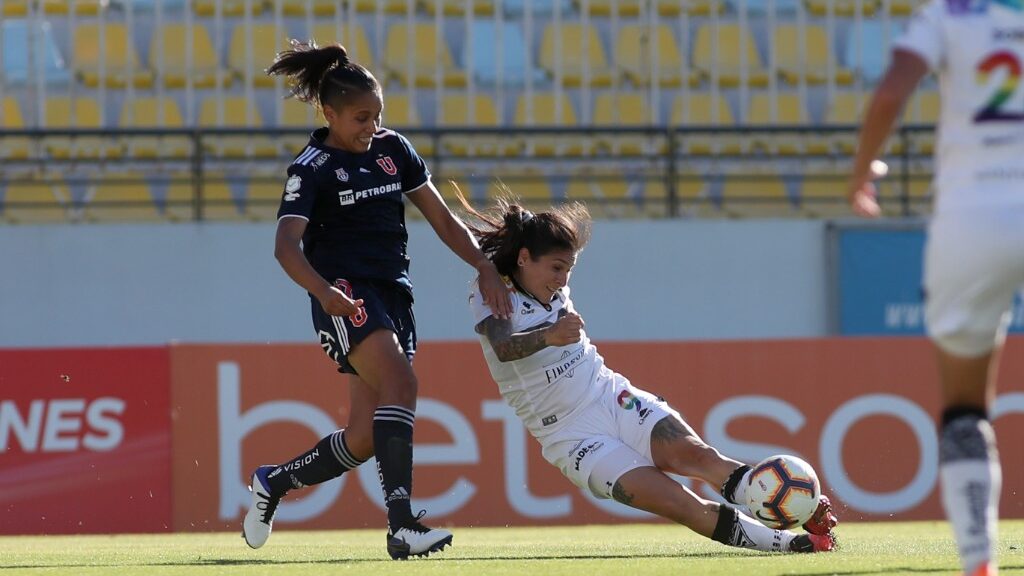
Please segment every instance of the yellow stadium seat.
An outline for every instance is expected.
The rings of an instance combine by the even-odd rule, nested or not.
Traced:
[[[596,27],[592,25],[585,27],[578,23],[566,23],[556,28],[554,24],[548,24],[544,29],[540,53],[540,65],[552,78],[556,78],[556,69],[561,71],[562,85],[569,87],[579,87],[585,83],[585,67],[589,76],[589,86],[606,87],[612,84],[612,71],[608,64]],[[560,59],[556,54],[558,38],[561,42],[561,52]]]
[[[523,206],[534,211],[542,210],[552,205],[554,199],[551,187],[545,174],[532,169],[511,170],[501,169],[491,174],[486,186],[486,195],[489,202],[499,197],[504,197],[510,194],[520,200]]]
[[[422,121],[417,107],[408,93],[389,92],[384,94],[384,109],[382,115],[382,126],[391,129],[395,129],[400,131],[404,128],[414,128],[422,126]],[[432,140],[429,136],[408,137],[418,154],[422,156],[428,156],[434,154],[434,148]]]
[[[262,13],[264,6],[262,0],[194,0],[193,6],[196,14],[200,16],[208,17],[216,15],[216,5],[220,5],[221,15],[225,17],[238,17],[243,16],[246,12],[246,6],[248,2],[248,12],[253,15],[258,15]]]
[[[334,43],[341,43],[346,49],[346,53],[351,60],[358,63],[374,73],[376,69],[376,60],[369,44],[365,30],[361,27],[351,27],[344,25],[339,29],[333,24],[316,24],[312,30],[312,38],[316,40],[318,45],[322,46]],[[384,81],[384,77],[378,80]],[[352,33],[350,38],[350,29]]]
[[[688,1],[674,0],[653,0],[659,16],[666,17],[678,16],[682,10],[691,15],[709,15],[713,10],[721,13],[726,5],[719,0],[692,0]],[[634,17],[641,14],[641,6],[651,7],[651,2],[643,0],[588,0],[586,8],[590,14],[600,16],[610,16],[617,8],[617,15],[624,17]],[[576,0],[577,9],[581,11],[585,8],[580,0]]]
[[[639,25],[627,25],[620,30],[616,42],[616,65],[631,82],[638,86],[645,86],[650,84],[652,78],[656,78],[659,85],[665,87],[679,87],[683,84],[682,67],[683,61],[671,28],[664,24],[659,24],[653,28],[653,35],[650,27]],[[693,69],[687,71],[686,83],[691,87],[699,86],[702,75]],[[658,59],[656,68],[652,68],[655,54]]]
[[[676,181],[676,196],[678,205],[677,210],[679,216],[690,217],[720,217],[724,215],[715,202],[711,195],[710,186],[701,173],[694,170],[685,170],[677,174]],[[649,184],[648,195],[653,201],[660,192],[661,203],[667,206],[668,202],[668,192],[661,183]]]
[[[709,16],[713,14],[721,14],[726,11],[727,5],[725,0],[686,0],[683,4],[682,9],[688,14],[692,16]],[[673,4],[671,0],[662,0],[659,6],[659,13],[662,6]],[[670,13],[665,15],[676,15]]]
[[[636,217],[642,214],[644,203],[644,194],[645,182],[641,179],[627,179],[619,173],[584,173],[574,176],[567,185],[566,194],[567,199],[585,203],[594,218],[609,218]]]
[[[884,216],[897,217],[912,215],[926,215],[931,212],[932,200],[932,183],[930,174],[911,173],[907,183],[907,192],[906,205],[904,205],[903,190],[903,179],[898,175],[891,175],[878,183],[879,193],[879,202]]]
[[[501,124],[501,118],[491,97],[477,93],[471,101],[465,93],[445,95],[442,101],[442,108],[438,123],[439,126],[463,126],[483,128],[498,128]],[[444,147],[453,154],[462,155],[469,153],[488,155],[512,153],[518,149],[516,141],[494,134],[477,136],[469,134],[455,134],[443,139]]]
[[[721,93],[715,98],[708,92],[690,92],[685,97],[681,94],[677,94],[673,101],[671,125],[684,128],[688,126],[710,126],[733,127],[735,122],[730,106]],[[691,155],[726,154],[738,154],[746,149],[743,136],[732,134],[689,134],[683,136],[682,150]]]
[[[326,122],[317,106],[302,102],[293,98],[288,98],[281,101],[281,117],[277,124],[279,127],[304,128],[308,132],[297,135],[282,136],[281,140],[286,150],[293,154],[297,154],[304,149],[308,142],[310,132],[317,128],[324,126]]]
[[[205,128],[262,128],[264,124],[261,116],[254,103],[241,96],[228,96],[218,99],[214,96],[203,101],[201,106],[198,125]],[[277,144],[269,137],[264,135],[248,134],[236,136],[207,136],[203,138],[203,148],[217,156],[229,157],[273,156],[277,154]],[[218,104],[222,105],[218,111]]]
[[[464,0],[424,0],[422,3],[427,13],[433,16],[439,9],[445,16],[460,16],[465,14],[465,4]],[[474,15],[481,16],[490,16],[494,14],[494,4],[493,0],[471,0],[471,10]]]
[[[800,83],[802,77],[807,84],[822,84],[829,81],[828,69],[831,64],[834,83],[841,86],[851,85],[855,78],[853,71],[839,66],[834,55],[824,26],[812,25],[783,24],[776,27],[773,34],[773,42],[776,52],[775,56],[780,76],[787,82],[794,85]],[[801,45],[801,35],[803,35],[803,45]]]
[[[737,176],[726,177],[722,187],[721,197],[722,209],[729,215],[733,217],[774,217],[791,216],[795,214],[794,206],[790,200],[785,183],[779,177],[772,175],[759,174],[741,177]]]
[[[645,94],[633,92],[627,93],[606,93],[598,95],[595,101],[593,125],[607,127],[640,127],[660,125],[656,110],[653,116]],[[601,134],[597,133],[597,144],[616,153],[633,155],[665,150],[666,146],[664,139],[654,135],[648,136]]]
[[[47,99],[44,106],[45,126],[54,130],[65,129],[98,129],[102,127],[100,109],[96,100],[82,97],[72,100],[67,97],[53,97]],[[44,145],[50,155],[56,158],[97,158],[101,157],[112,158],[119,157],[123,151],[120,143],[112,139],[98,136],[83,136],[71,138],[67,136],[56,135],[44,137]]]
[[[890,0],[889,13],[894,16],[910,16],[917,8],[919,6],[924,3],[924,0]]]
[[[440,72],[441,85],[449,87],[465,87],[467,79],[465,71],[456,67],[449,47],[444,38],[439,36],[436,28],[433,23],[416,23],[411,26],[402,23],[391,25],[386,35],[385,68],[406,87],[434,87],[436,83],[435,73]]]
[[[856,15],[859,9],[863,16],[873,16],[878,10],[879,3],[878,0],[806,0],[806,7],[810,14],[816,17],[822,17],[827,16],[830,4],[833,16],[846,17],[852,17]],[[894,5],[898,2],[906,2],[906,0],[892,0]]]
[[[749,29],[745,31],[740,28],[738,24],[718,24],[717,29],[718,39],[716,44],[715,25],[706,24],[699,27],[695,42],[693,60],[695,67],[704,72],[706,76],[712,79],[717,75],[719,85],[723,87],[738,87],[743,80],[743,71],[746,70],[746,85],[754,87],[763,87],[768,85],[768,71],[763,68],[761,59],[753,36]]]
[[[30,140],[25,137],[12,137],[6,136],[0,139],[0,158],[7,159],[28,159],[31,146]],[[13,130],[24,129],[24,119],[18,102],[15,98],[8,96],[3,98],[0,121],[0,127]]]
[[[99,25],[83,23],[74,27],[74,56],[73,60],[77,76],[85,86],[96,88],[102,80],[105,86],[112,88],[125,88],[129,83],[138,88],[151,88],[153,84],[153,75],[151,71],[144,68],[137,57],[134,45],[130,39],[126,28],[123,24],[107,23],[102,31],[104,47],[100,46],[101,29]],[[104,77],[100,77],[101,66]]]
[[[65,183],[60,180],[21,180],[14,179],[0,182],[0,188],[3,192],[3,219],[14,224],[23,224],[64,222],[69,219],[72,197]]]
[[[5,0],[2,4],[2,10],[0,10],[0,15],[4,18],[22,18],[28,15],[30,2],[26,0]]]
[[[845,174],[824,176],[820,175],[805,175],[800,191],[800,204],[801,212],[808,216],[818,218],[836,218],[851,217],[853,213],[846,199],[846,183]]]
[[[941,103],[938,91],[931,90],[929,91],[918,91],[907,104],[903,112],[902,124],[937,124],[941,113]],[[934,132],[916,132],[911,134],[910,140],[914,150],[924,154],[931,154],[934,150],[935,137]]]
[[[170,23],[154,30],[151,40],[149,54],[149,66],[159,77],[161,73],[161,52],[163,60],[162,79],[166,88],[184,88],[189,77],[194,88],[212,88],[218,85],[229,86],[232,82],[232,76],[226,68],[221,68],[206,27],[197,23],[193,25],[191,35],[188,34],[185,25],[181,23]],[[191,46],[192,60],[190,64],[187,58],[188,52],[187,46]]]
[[[224,174],[216,173],[206,173],[204,177],[201,193],[202,220],[235,221],[248,219],[232,192],[232,187]],[[168,186],[166,198],[168,217],[174,220],[187,221],[195,219],[194,201],[195,195],[194,185],[186,173],[173,179]]]
[[[121,128],[180,128],[184,126],[179,106],[173,98],[165,98],[161,101],[154,97],[142,97],[126,102],[122,109],[119,124]],[[182,158],[191,155],[191,139],[185,136],[148,136],[126,136],[126,145],[130,156],[140,158]]]
[[[358,12],[376,12],[381,9],[386,14],[406,14],[408,11],[408,5],[406,0],[349,0],[355,2],[355,7]],[[415,1],[412,4],[413,13],[415,13],[419,3]]]
[[[807,115],[798,93],[776,93],[776,105],[773,112],[771,95],[767,93],[757,93],[752,95],[746,123],[753,126],[800,125],[807,123]],[[783,133],[777,134],[753,133],[752,138],[754,145],[768,152],[789,155],[803,153],[802,135],[798,133]]]
[[[145,174],[133,172],[104,174],[93,186],[93,191],[85,206],[85,219],[93,222],[112,221],[158,221],[163,219],[151,194]]]
[[[286,30],[280,30],[272,23],[253,24],[249,29],[242,25],[236,26],[232,32],[228,55],[228,66],[237,79],[244,83],[247,69],[251,73],[253,85],[260,88],[273,88],[276,84],[275,78],[267,75],[264,70],[270,66],[277,53],[289,47]]]
[[[67,15],[73,11],[76,15],[92,16],[96,16],[108,6],[109,2],[105,0],[42,0],[41,3],[44,13],[55,15]]]
[[[825,125],[859,125],[864,110],[867,105],[870,94],[865,92],[848,91],[850,92],[837,92],[832,101],[828,103],[824,121]],[[847,133],[838,133],[824,136],[815,140],[815,146],[829,149],[833,147],[843,154],[849,155],[855,153],[858,132],[849,132]]]
[[[288,16],[304,16],[310,12],[314,16],[333,16],[338,9],[342,7],[342,3],[335,0],[278,0],[282,8],[283,15]]]
[[[553,92],[535,92],[529,100],[525,94],[520,94],[517,100],[514,122],[518,126],[577,126],[577,120],[573,106],[567,95],[563,93],[558,101]],[[577,155],[590,145],[585,146],[584,137],[580,135],[558,137],[543,135],[528,137],[524,145],[532,146],[533,155],[544,156],[558,154]],[[557,107],[561,107],[561,116],[559,120]]]
[[[273,221],[277,219],[277,213],[281,203],[284,186],[284,179],[280,177],[268,176],[249,179],[246,197],[246,213],[251,219],[259,221]]]

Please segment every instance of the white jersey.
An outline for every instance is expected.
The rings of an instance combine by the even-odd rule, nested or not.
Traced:
[[[504,400],[514,411],[534,437],[541,438],[559,430],[579,412],[600,395],[599,376],[612,374],[584,331],[579,342],[562,347],[550,346],[522,359],[505,362],[499,360],[486,336],[479,335],[486,362]],[[518,291],[511,293],[514,314],[511,320],[513,333],[528,331],[543,325],[552,324],[561,316],[574,310],[569,294],[569,287],[559,290],[547,306]],[[492,315],[490,309],[485,305],[477,284],[472,282],[469,301],[475,325]]]
[[[966,207],[1024,204],[1024,87],[1020,83],[1024,59],[1024,9],[1017,0],[931,0],[918,10],[910,22],[904,35],[894,46],[917,54],[939,75],[941,110],[936,158],[935,188],[937,192],[935,213]]]

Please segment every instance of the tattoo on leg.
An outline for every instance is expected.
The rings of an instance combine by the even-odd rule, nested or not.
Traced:
[[[667,416],[655,424],[651,434],[651,441],[667,442],[672,442],[676,440],[688,437],[690,433],[677,419],[671,416]]]
[[[622,486],[620,482],[616,482],[613,487],[612,494],[613,499],[625,505],[631,505],[634,498],[634,496],[625,490]]]

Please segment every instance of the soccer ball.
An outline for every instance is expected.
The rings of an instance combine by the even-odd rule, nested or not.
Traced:
[[[750,513],[768,527],[776,529],[789,529],[803,524],[809,520],[817,508],[820,496],[820,483],[814,470],[808,462],[790,455],[777,455],[768,458],[755,465],[749,475],[749,483],[746,490],[747,504]]]

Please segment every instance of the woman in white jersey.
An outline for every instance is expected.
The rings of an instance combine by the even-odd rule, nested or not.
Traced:
[[[771,529],[725,505],[703,499],[670,478],[668,472],[696,478],[720,487],[729,502],[744,502],[744,477],[751,468],[726,457],[705,443],[663,399],[635,387],[623,376],[608,369],[584,330],[584,323],[570,299],[568,281],[578,255],[589,238],[590,216],[581,204],[568,204],[535,215],[515,204],[501,200],[493,213],[483,214],[462,203],[477,221],[466,224],[478,237],[482,249],[514,289],[512,318],[496,318],[484,304],[479,289],[474,283],[469,300],[486,361],[502,395],[542,447],[543,456],[575,484],[601,498],[613,498],[622,503],[673,520],[726,545],[782,552],[816,552],[833,550],[835,519],[826,498],[806,528],[811,533],[805,534]]]
[[[940,472],[943,504],[955,534],[965,575],[979,576],[996,574],[996,535],[1001,474],[994,433],[987,416],[994,398],[998,358],[1006,333],[1014,293],[1024,285],[1024,93],[1018,85],[1024,59],[1024,7],[1019,2],[990,0],[933,0],[919,8],[903,37],[896,42],[891,66],[876,92],[866,115],[848,193],[855,213],[871,217],[879,215],[871,167],[898,115],[921,79],[931,70],[939,73],[942,108],[938,144],[936,149],[935,206],[929,226],[924,268],[926,326],[937,353],[943,404],[940,437]]]

